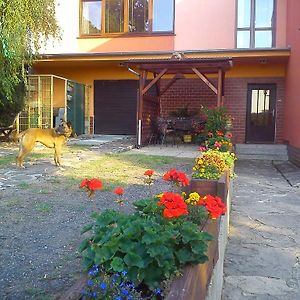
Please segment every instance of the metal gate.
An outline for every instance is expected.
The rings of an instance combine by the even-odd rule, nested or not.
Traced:
[[[89,123],[89,111],[84,108],[89,108],[88,103],[84,103],[89,100],[85,95],[85,85],[54,75],[28,75],[28,81],[27,96],[25,109],[20,113],[17,122],[17,131],[22,131],[31,128],[51,128],[55,127],[60,123],[61,119],[71,121],[74,129],[77,134],[89,133],[89,126],[84,126]]]

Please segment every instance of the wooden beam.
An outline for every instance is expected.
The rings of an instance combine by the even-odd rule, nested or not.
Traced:
[[[142,95],[144,95],[158,80],[166,73],[168,69],[167,68],[163,69],[149,84],[142,90]]]
[[[177,79],[176,76],[177,76],[176,73],[173,77],[165,87],[160,93],[159,96],[161,96],[175,83]]]
[[[218,83],[217,100],[217,107],[220,107],[222,103],[223,85],[223,74],[222,74],[223,72],[220,68],[218,71]]]
[[[217,89],[208,79],[205,75],[200,72],[195,68],[192,68],[193,72],[210,88],[215,94],[218,94],[218,90]]]

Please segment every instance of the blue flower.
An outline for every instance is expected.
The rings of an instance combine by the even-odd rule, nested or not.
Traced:
[[[154,290],[154,294],[156,295],[160,295],[161,293],[161,289],[157,288]]]
[[[126,271],[122,271],[122,275],[124,276],[127,275],[128,272]]]
[[[83,295],[87,294],[87,293],[83,288],[83,291],[82,289],[80,293]]]
[[[89,286],[93,286],[94,285],[94,281],[92,280],[88,280],[87,285]]]
[[[117,296],[113,299],[116,300],[122,300],[121,296]]]
[[[121,291],[123,295],[128,296],[129,294],[129,293],[126,289],[122,289],[122,291]]]
[[[128,283],[127,282],[126,287],[131,289],[134,288],[134,284],[132,283]]]
[[[116,278],[112,278],[112,282],[115,283],[117,282]]]
[[[118,285],[121,287],[122,287],[126,284],[123,282],[122,282]]]
[[[119,277],[120,277],[120,274],[116,273],[115,272],[114,276]]]
[[[92,295],[92,297],[96,298],[97,296],[97,292],[93,292]]]
[[[105,290],[107,286],[106,283],[103,282],[99,284],[99,287],[103,290]]]

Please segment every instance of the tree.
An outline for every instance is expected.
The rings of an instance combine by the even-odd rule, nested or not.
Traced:
[[[55,0],[0,0],[0,116],[16,115],[24,105],[24,90],[23,86],[26,81],[26,68],[31,65],[33,58],[37,55],[42,43],[46,42],[50,37],[54,38],[58,38],[60,34],[55,15]],[[0,118],[0,126],[5,126],[9,125],[10,119]],[[6,119],[8,124],[4,124]]]

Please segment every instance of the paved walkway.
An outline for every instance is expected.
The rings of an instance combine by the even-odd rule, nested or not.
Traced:
[[[271,161],[237,161],[236,170],[238,176],[234,182],[231,216],[230,234],[225,255],[224,276],[224,284],[222,296],[222,300],[241,300],[245,299],[262,300],[300,300],[300,189],[291,185],[274,166]],[[281,170],[286,177],[291,176],[291,169],[287,163],[281,165]],[[298,168],[294,168],[293,177],[294,182],[300,179],[300,173]]]
[[[198,149],[199,147],[195,145],[187,144],[182,144],[180,145],[151,145],[137,149],[133,149],[128,153],[131,154],[140,154],[151,155],[168,156],[172,157],[191,158],[196,158],[200,153]]]

